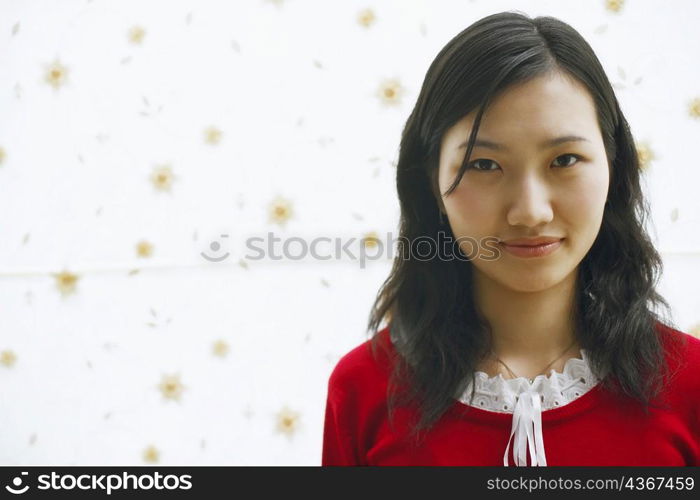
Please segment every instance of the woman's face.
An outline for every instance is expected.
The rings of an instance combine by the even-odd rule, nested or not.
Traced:
[[[571,275],[591,247],[600,229],[609,183],[609,167],[593,100],[584,86],[558,74],[537,78],[509,89],[492,102],[483,115],[468,167],[459,184],[451,194],[442,198],[447,216],[455,238],[466,237],[479,241],[487,237],[507,240],[548,236],[562,239],[557,248],[547,255],[529,257],[517,256],[498,244],[499,257],[494,259],[492,250],[479,245],[478,252],[469,242],[460,245],[464,255],[469,257],[479,278],[490,280],[515,291],[540,291],[555,285]],[[476,111],[464,117],[444,134],[441,144],[438,180],[441,194],[448,190],[455,178],[465,154],[466,146]],[[575,140],[571,138],[552,141],[569,136],[580,138]],[[491,260],[479,258],[485,255]]]

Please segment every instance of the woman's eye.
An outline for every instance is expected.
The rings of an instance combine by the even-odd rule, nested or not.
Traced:
[[[486,159],[478,159],[471,162],[468,168],[473,170],[485,172],[492,171],[496,169],[490,167],[493,166],[498,167],[494,161]],[[559,160],[564,158],[568,158],[568,161],[563,161],[564,164],[554,165],[556,166],[565,168],[570,167],[577,163],[578,161],[583,160],[581,156],[574,154],[565,154],[557,157],[554,161],[555,163]],[[575,161],[570,161],[573,159]]]
[[[564,165],[560,165],[558,166],[568,167],[572,166],[576,163],[582,159],[582,157],[578,155],[574,154],[565,154],[560,156],[555,159],[555,162],[560,159],[563,158],[572,158],[577,161],[573,162],[564,162],[568,164]]]
[[[495,165],[495,164],[492,160],[482,159],[478,159],[473,161],[469,164],[469,168],[472,169],[479,171],[490,171],[494,169],[486,168],[487,167],[482,168],[478,166],[480,162],[485,163],[483,164],[488,165],[490,161],[490,163]]]

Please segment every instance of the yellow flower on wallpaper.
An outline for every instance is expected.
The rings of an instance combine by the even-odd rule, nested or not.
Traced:
[[[166,164],[154,167],[151,176],[151,180],[155,188],[161,191],[170,191],[175,177],[170,166]]]
[[[142,257],[146,258],[151,256],[153,252],[153,248],[152,244],[147,241],[143,240],[137,243],[136,248],[136,252],[138,257]]]
[[[277,424],[276,428],[277,432],[282,433],[290,437],[296,432],[299,426],[299,421],[300,417],[299,413],[292,411],[286,405],[277,413]]]
[[[278,196],[270,203],[269,210],[270,221],[279,225],[284,226],[289,219],[293,217],[293,209],[290,201],[280,196]]]
[[[359,12],[357,19],[358,23],[362,26],[367,28],[371,26],[375,21],[376,17],[372,9],[367,8]]]
[[[159,453],[158,449],[154,446],[150,444],[143,452],[143,460],[148,463],[157,463],[159,460]]]
[[[380,100],[383,104],[393,106],[400,104],[403,93],[403,88],[398,79],[391,78],[393,79],[386,79],[380,83],[377,93]]]
[[[145,35],[145,30],[140,26],[134,26],[129,30],[128,37],[129,41],[133,44],[141,44]]]
[[[689,115],[694,118],[700,118],[700,98],[696,98],[692,100],[691,100],[689,104]]]
[[[698,323],[688,328],[688,333],[693,336],[700,339],[700,323]]]
[[[229,347],[227,343],[223,340],[218,340],[213,344],[212,351],[215,356],[224,357],[229,352]]]
[[[208,128],[204,132],[204,142],[210,145],[217,145],[221,140],[222,135],[222,131],[213,126]]]
[[[68,68],[63,65],[57,58],[52,63],[47,66],[45,74],[45,81],[55,89],[59,89],[60,87],[66,83],[68,72]]]
[[[614,12],[619,12],[623,6],[624,4],[624,0],[605,0],[605,6],[607,10]]]
[[[377,246],[379,241],[378,235],[375,231],[371,231],[367,233],[366,232],[362,239],[362,242],[366,248],[372,248]]]
[[[0,166],[2,165],[5,159],[6,155],[4,148],[0,147]]]
[[[13,351],[9,350],[5,350],[0,353],[0,364],[1,364],[7,367],[11,367],[15,364],[17,357]]]
[[[77,282],[80,276],[65,270],[61,272],[53,275],[56,281],[56,286],[59,291],[61,295],[66,296],[76,291]]]
[[[160,383],[158,387],[165,399],[180,400],[185,387],[180,380],[180,374],[174,374],[172,375],[163,375]]]
[[[651,163],[655,158],[655,154],[647,142],[641,142],[635,144],[639,160],[640,168],[643,171],[648,169]]]

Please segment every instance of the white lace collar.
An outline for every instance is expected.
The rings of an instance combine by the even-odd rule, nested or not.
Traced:
[[[504,379],[501,374],[491,377],[480,371],[475,372],[475,392],[473,402],[469,402],[472,387],[471,380],[464,393],[457,398],[464,404],[485,410],[502,413],[513,413],[511,441],[515,435],[513,449],[516,465],[527,465],[526,453],[529,448],[532,465],[546,465],[541,427],[541,412],[568,404],[593,388],[599,381],[590,368],[587,352],[581,348],[581,358],[571,358],[567,360],[561,373],[551,369],[549,375],[539,375],[531,382],[526,378]],[[508,465],[509,440],[504,456],[504,465]]]

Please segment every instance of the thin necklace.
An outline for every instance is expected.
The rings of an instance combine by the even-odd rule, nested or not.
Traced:
[[[543,369],[539,373],[546,371],[552,364],[558,360],[576,344],[576,340],[575,338],[571,345],[558,357],[552,361]],[[498,362],[502,364],[514,378],[519,378],[503,361],[498,358],[492,350],[491,352]],[[529,382],[532,384],[535,378],[528,378]]]

